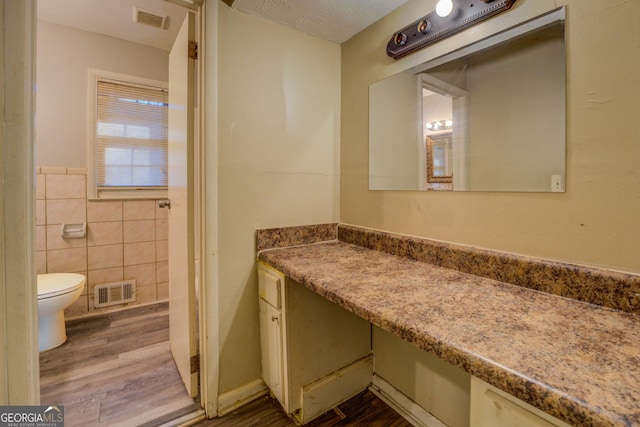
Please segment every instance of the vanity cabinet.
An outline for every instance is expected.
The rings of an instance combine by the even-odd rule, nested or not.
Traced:
[[[534,407],[475,377],[471,377],[471,388],[470,427],[510,427],[514,426],[525,427],[570,427],[570,425]]]
[[[342,402],[364,390],[371,384],[373,369],[373,357],[371,349],[371,327],[369,322],[342,308],[287,277],[280,272],[265,264],[259,262],[258,267],[262,363],[262,375],[273,396],[281,403],[285,411],[302,424],[306,423]]]
[[[284,283],[284,277],[276,271],[270,271],[261,267],[259,271],[259,313],[261,348],[262,377],[272,394],[278,401],[282,402],[284,394],[283,387],[283,348],[281,302],[281,290]]]

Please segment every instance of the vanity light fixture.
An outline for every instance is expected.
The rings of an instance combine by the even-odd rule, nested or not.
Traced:
[[[441,17],[446,17],[450,15],[453,10],[453,1],[451,0],[439,0],[436,6],[436,14]]]
[[[387,45],[387,55],[397,60],[406,55],[452,35],[493,16],[508,10],[516,0],[439,0],[435,10],[422,17],[394,33]]]

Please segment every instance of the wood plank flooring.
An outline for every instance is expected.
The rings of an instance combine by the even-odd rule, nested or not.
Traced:
[[[371,392],[367,390],[340,405],[336,409],[329,411],[304,426],[308,427],[354,426],[379,427],[408,427],[412,425]],[[222,417],[203,421],[193,425],[199,427],[296,427],[294,421],[287,417],[279,403],[271,397],[264,396]]]
[[[154,420],[158,420],[169,414],[187,411],[198,407],[187,395],[169,349],[168,303],[164,303],[68,322],[67,327],[68,342],[57,348],[40,353],[41,403],[64,405],[66,427],[83,426],[128,426],[155,425]],[[311,427],[354,426],[407,427],[412,425],[369,391],[365,391],[306,425]],[[264,396],[222,417],[203,421],[195,425],[202,427],[293,427],[297,425],[284,413],[277,400]]]
[[[72,321],[67,324],[68,341],[60,347],[40,353],[41,404],[53,404],[64,405],[65,415],[65,426],[136,426],[194,404],[184,388],[169,349],[169,321],[168,302],[89,318]]]

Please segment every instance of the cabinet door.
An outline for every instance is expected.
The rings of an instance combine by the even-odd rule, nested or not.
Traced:
[[[260,326],[262,362],[262,373],[263,379],[274,395],[281,403],[283,399],[282,392],[283,388],[282,375],[282,347],[281,318],[280,311],[269,304],[262,299],[259,300],[260,315]]]

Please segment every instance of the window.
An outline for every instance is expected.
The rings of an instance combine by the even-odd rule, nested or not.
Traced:
[[[91,158],[88,163],[94,167],[89,175],[93,181],[91,186],[95,189],[95,197],[101,198],[142,197],[163,196],[168,184],[168,128],[168,93],[165,83],[138,79],[132,77],[94,71],[92,94],[94,95],[92,110],[95,111],[90,130],[93,140],[90,149]]]

